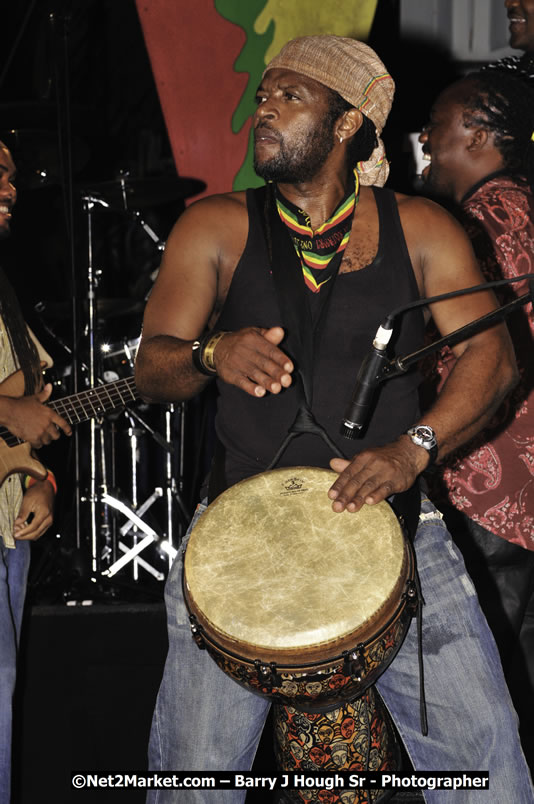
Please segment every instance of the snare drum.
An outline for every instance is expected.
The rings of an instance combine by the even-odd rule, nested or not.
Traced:
[[[185,554],[183,584],[193,635],[200,647],[205,647],[224,672],[252,691],[306,711],[325,711],[360,696],[390,664],[400,647],[416,607],[413,551],[395,514],[387,502],[365,507],[358,513],[333,513],[327,492],[338,475],[328,470],[304,466],[272,470],[241,481],[224,492],[209,506],[194,528]]]

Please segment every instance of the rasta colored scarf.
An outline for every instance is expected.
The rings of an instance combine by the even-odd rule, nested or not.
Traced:
[[[358,174],[354,171],[355,180],[354,187],[341,202],[330,218],[314,232],[308,215],[289,201],[276,189],[276,202],[279,216],[290,232],[297,253],[300,259],[306,286],[312,293],[319,293],[322,286],[337,272],[344,251],[349,241],[354,213],[359,199],[360,184]]]

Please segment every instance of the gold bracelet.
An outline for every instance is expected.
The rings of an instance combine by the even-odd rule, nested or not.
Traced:
[[[216,375],[217,371],[214,360],[214,352],[216,347],[219,342],[227,333],[227,331],[219,331],[212,335],[204,342],[202,344],[200,351],[200,358],[207,370]]]

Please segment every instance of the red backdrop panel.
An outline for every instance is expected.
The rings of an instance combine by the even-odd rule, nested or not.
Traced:
[[[231,131],[231,117],[246,86],[248,75],[234,72],[233,65],[245,42],[245,34],[242,29],[221,17],[216,11],[212,0],[136,0],[139,15],[178,173],[203,180],[207,184],[206,194],[231,191],[233,180],[245,158],[250,127],[250,122],[236,135]]]

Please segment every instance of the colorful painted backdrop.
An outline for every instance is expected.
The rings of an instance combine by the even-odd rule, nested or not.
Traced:
[[[377,0],[301,0],[161,0],[136,0],[137,6],[177,168],[180,175],[203,179],[209,194],[258,185],[261,181],[252,173],[250,117],[254,110],[254,98],[264,67],[289,39],[302,35],[330,33],[366,40],[376,11]]]

